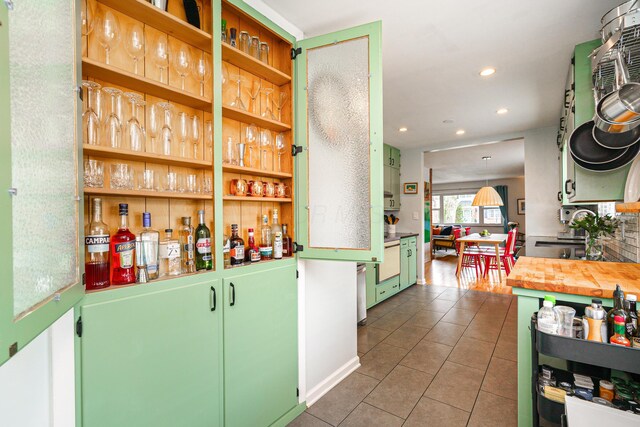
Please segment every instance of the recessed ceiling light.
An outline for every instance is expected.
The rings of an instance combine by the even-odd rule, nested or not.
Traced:
[[[504,115],[504,114],[508,113],[509,110],[505,108],[501,108],[497,110],[496,113],[500,115]]]
[[[453,120],[449,119],[444,119],[442,123],[446,124],[450,124],[454,122]]]
[[[457,130],[456,133],[457,135],[461,135],[465,134],[465,130],[461,129]]]
[[[487,77],[493,75],[496,71],[496,69],[491,67],[488,67],[484,69],[479,73],[481,75],[479,76]]]
[[[400,127],[399,130],[399,132],[406,132],[408,130],[407,127]]]

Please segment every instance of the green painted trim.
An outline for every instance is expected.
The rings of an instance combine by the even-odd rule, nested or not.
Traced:
[[[222,70],[221,41],[221,1],[213,1],[212,14],[213,12],[213,35],[212,39],[213,45],[212,53],[213,57],[213,108],[212,112],[213,132],[213,169],[214,191],[214,215],[215,221],[213,233],[215,237],[215,260],[214,267],[216,272],[221,272],[224,270],[223,247],[224,224],[223,219],[223,206],[222,195],[224,194],[223,183],[222,160]]]
[[[596,297],[563,293],[544,291],[513,287],[512,289],[512,293],[519,296],[523,296],[535,298],[544,299],[544,296],[549,295],[555,297],[557,301],[563,301],[581,304],[590,305],[592,298],[596,298]],[[602,298],[598,297],[598,298],[602,300],[604,306],[613,306],[613,299]]]
[[[296,99],[295,115],[296,123],[296,144],[307,148],[306,74],[307,49],[361,37],[369,36],[370,96],[370,144],[371,180],[370,184],[371,204],[371,248],[366,250],[330,249],[311,248],[308,243],[308,213],[305,208],[308,204],[308,159],[309,151],[305,150],[302,155],[296,156],[297,212],[298,227],[296,241],[304,246],[304,251],[299,254],[300,258],[372,262],[381,262],[383,258],[383,214],[384,210],[383,191],[383,133],[382,124],[383,120],[382,101],[382,50],[381,21],[371,23],[325,35],[303,40],[297,44],[302,48],[302,53],[296,58],[294,75]]]
[[[271,427],[284,427],[288,425],[292,421],[305,411],[307,407],[306,402],[302,402],[292,409],[271,425]]]
[[[241,0],[223,0],[225,1],[241,10],[253,18],[257,20],[263,25],[267,27],[272,31],[279,35],[279,36],[293,44],[296,42],[295,37],[289,33],[277,24],[272,21],[260,12],[255,9],[251,6]],[[220,30],[216,33],[220,36]],[[220,21],[218,19],[218,24]]]
[[[82,383],[82,343],[81,339],[74,330],[74,369],[75,375],[74,374],[75,391],[75,426],[82,427],[82,398],[83,394]],[[74,329],[78,320],[81,315],[81,307],[79,303],[74,309]]]
[[[538,310],[539,302],[539,298],[519,295],[518,298],[517,349],[518,389],[518,427],[531,427],[533,422],[532,417],[532,392],[531,388],[532,384],[531,357],[531,343],[530,320],[532,313]]]

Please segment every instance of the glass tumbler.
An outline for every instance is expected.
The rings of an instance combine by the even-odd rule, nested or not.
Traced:
[[[189,193],[194,194],[198,193],[197,176],[196,174],[188,174],[186,177],[185,192]]]
[[[84,161],[84,186],[92,188],[103,188],[104,180],[104,162],[98,160],[88,159]]]
[[[223,164],[233,165],[238,165],[237,159],[236,152],[236,144],[234,138],[230,136],[227,140],[224,146],[223,159]]]
[[[576,313],[576,310],[571,307],[565,306],[556,306],[555,309],[559,313],[560,321],[560,325],[559,334],[565,336],[569,337],[573,337],[573,320]]]
[[[250,48],[251,38],[248,32],[246,31],[241,31],[239,37],[239,46],[240,50],[247,54],[250,54]]]
[[[132,186],[132,182],[131,175],[133,171],[128,164],[115,163],[111,165],[110,184],[112,189],[130,189]]]
[[[164,179],[164,183],[163,187],[164,191],[169,192],[176,192],[178,188],[178,185],[177,180],[178,182],[177,173],[175,172],[169,172],[165,175]]]
[[[250,47],[249,54],[256,59],[260,60],[260,41],[259,37],[255,36],[252,36],[250,40]]]
[[[264,42],[260,42],[260,55],[259,59],[264,63],[269,64],[269,47],[268,43]]]
[[[139,172],[138,177],[138,189],[148,191],[155,191],[155,175],[154,170],[147,169]]]

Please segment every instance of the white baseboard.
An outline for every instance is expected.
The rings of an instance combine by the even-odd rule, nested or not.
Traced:
[[[350,374],[360,367],[359,357],[356,356],[341,367],[323,381],[308,392],[306,398],[307,407],[312,405]]]
[[[419,279],[418,278],[416,283],[420,285],[425,285],[427,284],[426,280]]]

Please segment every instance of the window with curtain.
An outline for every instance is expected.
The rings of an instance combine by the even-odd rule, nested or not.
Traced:
[[[454,224],[484,226],[498,226],[502,224],[503,218],[499,207],[483,207],[471,206],[476,193],[472,194],[434,194],[432,197],[432,224],[437,225],[450,225]]]

